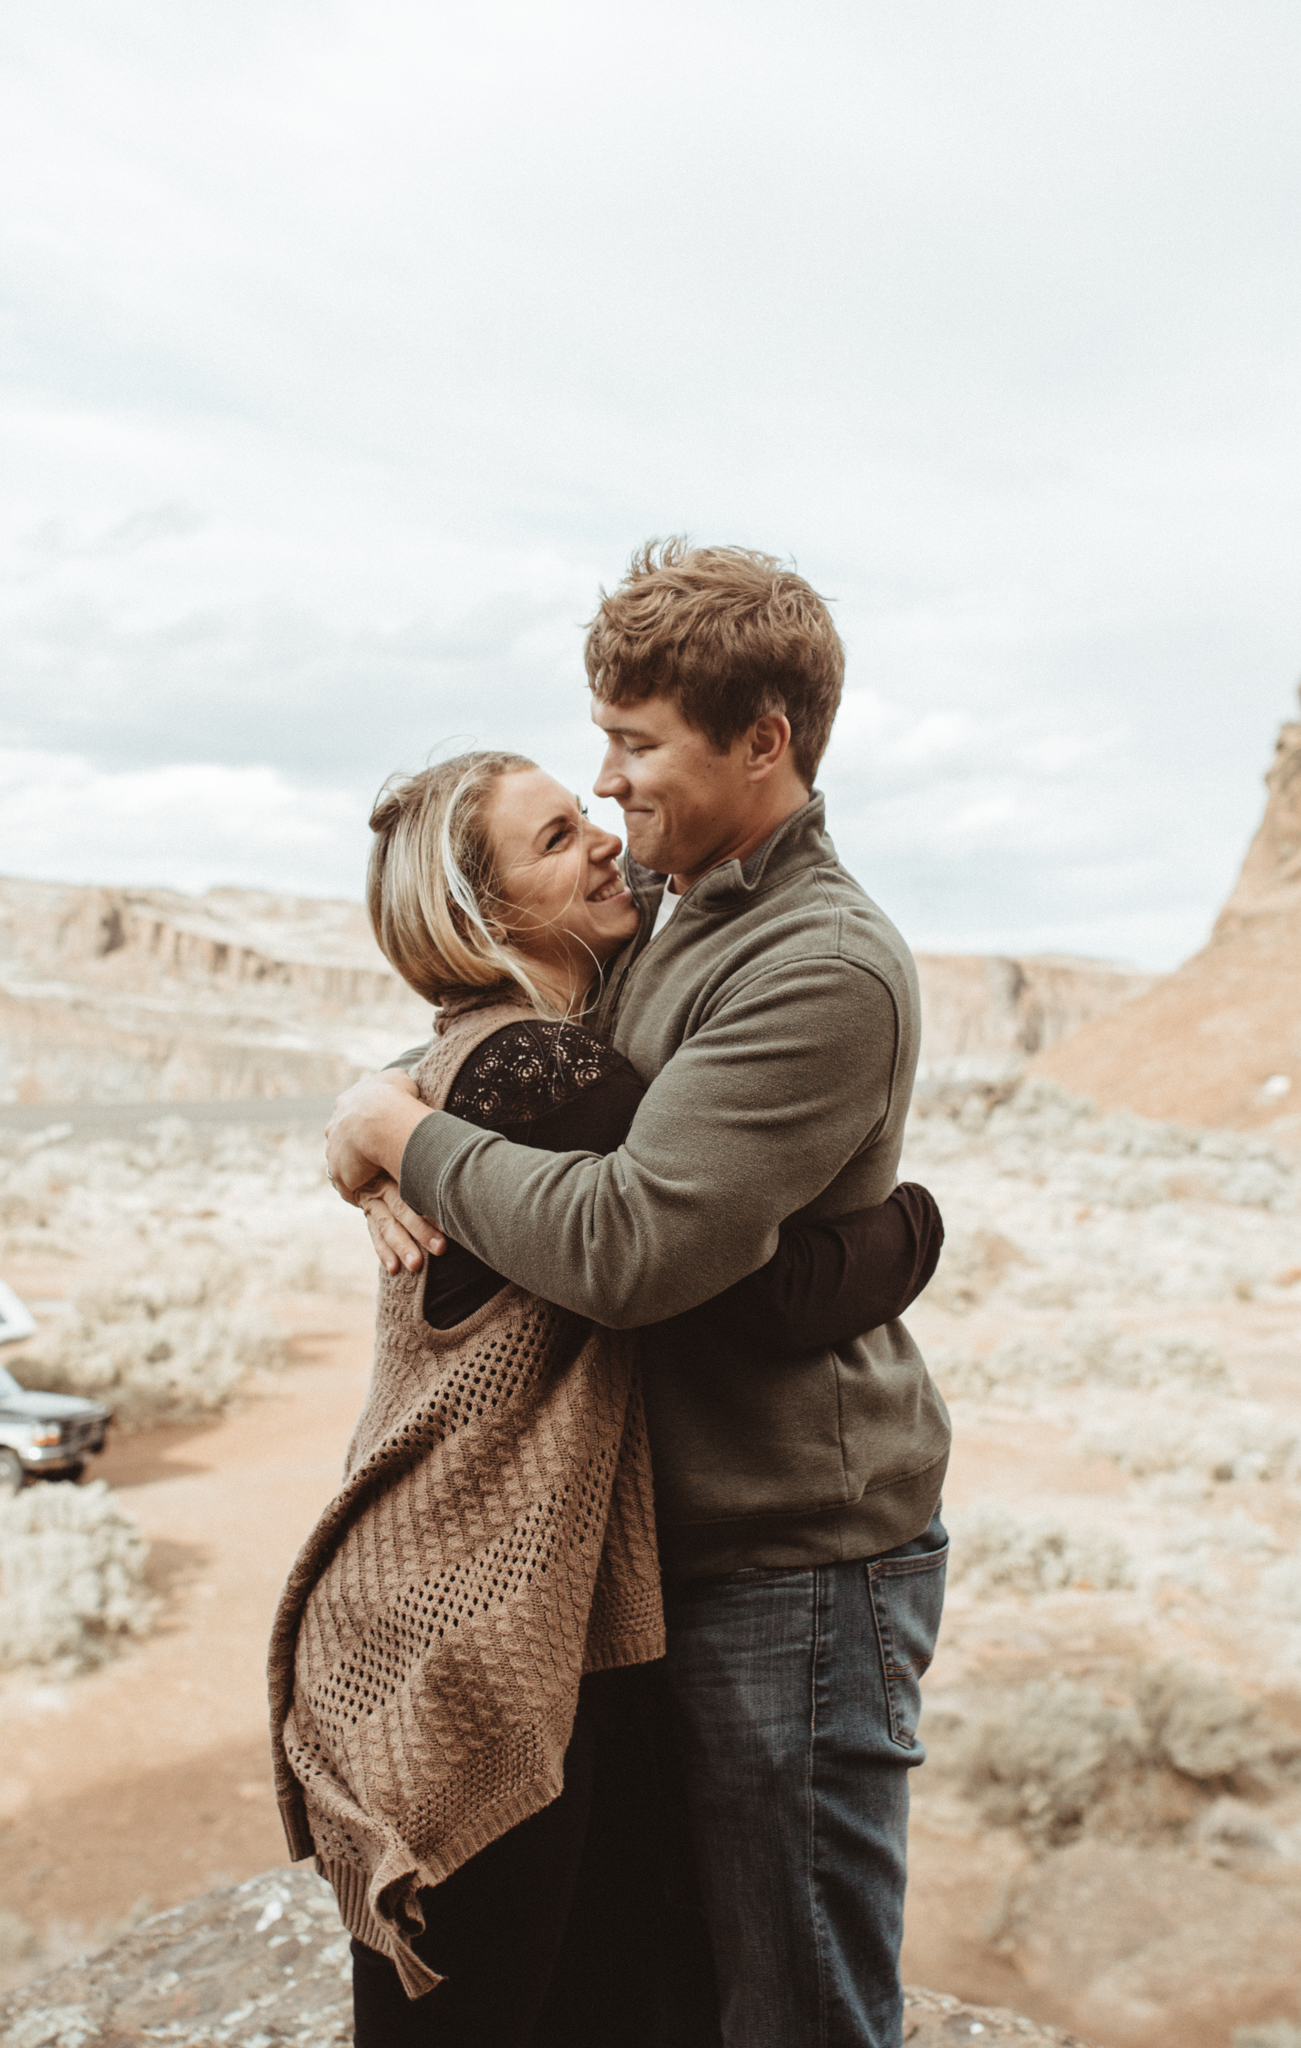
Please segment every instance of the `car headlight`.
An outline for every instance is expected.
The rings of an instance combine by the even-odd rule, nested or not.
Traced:
[[[57,1446],[62,1440],[62,1426],[56,1422],[40,1422],[33,1425],[30,1434],[30,1442],[33,1447],[40,1448]]]

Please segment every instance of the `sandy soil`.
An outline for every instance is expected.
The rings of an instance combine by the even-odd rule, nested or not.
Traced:
[[[55,1956],[94,1930],[121,1923],[144,1900],[157,1909],[284,1861],[284,1843],[272,1797],[262,1660],[274,1603],[296,1549],[332,1492],[369,1373],[373,1306],[366,1298],[306,1302],[301,1298],[279,1304],[280,1319],[293,1333],[291,1368],[219,1424],[196,1428],[174,1427],[117,1437],[93,1470],[115,1487],[152,1542],[151,1571],[166,1603],[159,1631],[95,1672],[54,1682],[34,1672],[9,1676],[0,1687],[0,1719],[8,1763],[0,1796],[0,1904],[35,1928]],[[11,1282],[34,1298],[68,1283],[67,1265],[11,1263]]]
[[[1301,2014],[1301,1172],[1256,1141],[1091,1117],[1049,1092],[940,1091],[914,1120],[904,1169],[938,1192],[951,1232],[938,1280],[910,1318],[955,1413],[955,1450],[945,1504],[956,1532],[952,1586],[922,1729],[931,1760],[916,1776],[906,1968],[911,1979],[977,2002],[1004,2004],[1116,2048],[1230,2048],[1234,2028]],[[321,1181],[315,1138],[166,1131],[151,1139],[14,1136],[0,1188],[3,1273],[30,1299],[62,1299],[112,1272],[239,1268],[252,1312],[292,1332],[292,1362],[255,1375],[219,1423],[119,1435],[98,1469],[149,1536],[162,1625],[96,1670],[70,1678],[27,1667],[0,1680],[0,1958],[33,1930],[49,1964],[126,1921],[142,1900],[163,1906],[280,1863],[284,1850],[270,1794],[262,1667],[270,1613],[294,1551],[332,1490],[369,1370],[373,1294],[364,1242]],[[1135,1684],[1172,1665],[1189,1769],[1097,1749],[1133,1723]],[[1032,1809],[994,1810],[990,1772],[975,1769],[988,1727],[1018,1754],[1012,1792],[1043,1793],[1063,1824],[1037,1830]],[[1254,1712],[1270,1730],[1259,1769],[1249,1768]]]

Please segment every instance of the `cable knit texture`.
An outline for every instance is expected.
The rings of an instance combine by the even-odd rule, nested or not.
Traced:
[[[458,1326],[438,1331],[423,1317],[423,1275],[381,1276],[374,1378],[346,1460],[344,1484],[306,1543],[289,1577],[272,1630],[269,1679],[278,1798],[292,1858],[314,1854],[353,1935],[392,1956],[411,1997],[441,1981],[410,1948],[424,1924],[418,1894],[559,1795],[581,1675],[662,1656],[664,1638],[649,1459],[632,1337],[600,1328],[510,1284]],[[456,1018],[413,1071],[422,1101],[441,1107],[465,1058],[520,1010],[504,1004]]]

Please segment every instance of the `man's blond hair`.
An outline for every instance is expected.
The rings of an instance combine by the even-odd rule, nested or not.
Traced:
[[[807,581],[770,555],[738,547],[693,547],[684,537],[648,542],[633,558],[625,578],[613,592],[605,593],[586,634],[585,663],[592,692],[604,704],[634,703],[656,694],[674,699],[684,718],[722,752],[765,714],[784,713],[791,725],[791,757],[802,780],[810,788],[828,741],[843,687],[844,650],[825,602]]]

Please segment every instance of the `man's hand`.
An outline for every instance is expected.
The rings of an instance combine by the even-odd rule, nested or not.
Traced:
[[[357,1202],[365,1214],[373,1245],[384,1268],[392,1277],[404,1266],[415,1274],[423,1265],[423,1249],[438,1257],[446,1250],[447,1239],[437,1226],[416,1214],[401,1198],[395,1183],[386,1176],[379,1184],[361,1192]]]
[[[396,1183],[400,1176],[402,1153],[413,1128],[431,1112],[420,1102],[414,1083],[402,1070],[387,1070],[381,1074],[365,1078],[339,1096],[326,1133],[328,1175],[338,1194],[357,1206],[363,1194],[377,1189],[384,1176]]]

